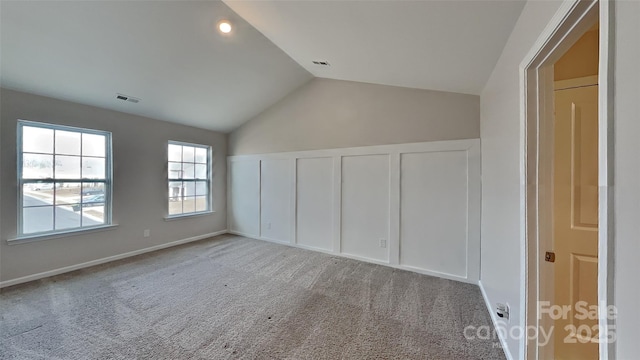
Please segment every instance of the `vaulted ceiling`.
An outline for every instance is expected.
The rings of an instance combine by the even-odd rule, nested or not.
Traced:
[[[247,1],[243,0],[223,0],[233,9],[315,76],[327,78],[472,94],[479,94],[488,79],[524,5],[525,1],[447,0],[390,1],[368,0],[347,1],[307,0],[286,1],[276,0]],[[313,60],[327,60],[330,67],[314,65]]]
[[[231,131],[315,76],[338,79],[474,94],[479,94],[494,66],[523,6],[523,1],[448,0],[442,1],[363,0],[321,1],[302,0],[288,1],[201,1],[176,0],[168,1],[1,1],[0,83],[3,87],[224,132]],[[216,24],[224,18],[233,24],[232,34],[224,35],[216,31]],[[139,98],[138,104],[115,99],[117,92]],[[327,60],[331,66],[315,66],[312,60]]]
[[[1,1],[1,83],[4,87],[213,130],[230,131],[312,78],[310,74],[222,2],[213,1]],[[235,25],[232,34],[223,35],[216,30],[217,23],[224,18]],[[116,99],[116,92],[142,99],[136,104]]]

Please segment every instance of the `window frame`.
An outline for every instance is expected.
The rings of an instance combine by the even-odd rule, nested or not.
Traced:
[[[112,227],[113,171],[112,133],[108,131],[82,128],[78,127],[27,120],[18,119],[17,124],[17,136],[16,140],[17,158],[17,173],[18,189],[17,194],[18,200],[17,207],[17,235],[16,240],[23,239],[29,239],[41,237],[48,237],[86,231],[93,231],[104,228]],[[31,127],[72,132],[84,134],[100,135],[105,137],[105,175],[104,180],[100,180],[84,178],[72,179],[55,179],[55,159],[53,166],[53,178],[37,179],[23,179],[23,130],[24,126]],[[104,223],[90,226],[82,226],[55,230],[55,199],[53,205],[53,230],[27,233],[24,232],[24,185],[29,184],[37,184],[39,183],[52,183],[55,190],[57,183],[99,183],[104,184],[104,192],[105,196],[104,207]],[[56,156],[55,147],[55,134],[53,140],[53,151],[50,155]],[[82,205],[82,189],[81,191],[80,200]],[[79,156],[82,157],[82,151]]]
[[[213,147],[210,145],[193,143],[174,140],[168,140],[166,144],[165,150],[166,184],[166,204],[167,208],[165,219],[170,220],[188,217],[199,216],[213,213],[213,196],[212,192],[213,186]],[[169,194],[169,183],[174,182],[192,182],[203,181],[203,179],[194,178],[190,179],[179,178],[171,179],[169,173],[169,163],[174,162],[169,160],[169,145],[185,146],[197,148],[202,148],[206,149],[207,157],[206,163],[207,167],[207,176],[206,180],[207,190],[207,210],[184,213],[184,204],[180,214],[170,214],[169,205],[171,197]],[[184,164],[184,157],[180,160],[180,164]],[[181,195],[182,201],[184,203],[184,195]]]

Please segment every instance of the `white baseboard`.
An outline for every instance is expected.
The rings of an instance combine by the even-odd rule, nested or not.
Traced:
[[[477,286],[477,282],[473,279],[467,277],[455,275],[437,271],[424,269],[400,264],[386,264],[388,266],[399,269],[413,272],[434,277],[436,277],[454,281],[473,284]]]
[[[290,242],[280,240],[267,237],[264,237],[250,234],[241,232],[234,230],[228,230],[228,233],[231,234],[257,240],[261,240],[278,244],[285,245],[290,245],[295,246],[295,244],[291,244]]]
[[[361,261],[413,272],[435,277],[437,277],[460,282],[476,284],[478,283],[472,279],[469,279],[465,277],[439,272],[398,264],[391,264],[387,261],[343,253],[336,251],[318,248],[302,245],[292,242],[280,241],[272,238],[262,237],[254,235],[233,230],[229,230],[228,233],[252,239],[265,241],[273,243],[327,254],[340,257]]]
[[[455,275],[434,271],[409,266],[400,264],[392,264],[387,261],[383,260],[374,259],[362,256],[355,255],[338,252],[329,251],[321,249],[295,244],[284,243],[280,242],[280,244],[287,245],[299,248],[325,253],[336,256],[365,262],[390,267],[396,269],[408,271],[425,275],[466,283],[476,284],[476,282],[467,278]]]
[[[485,290],[483,286],[481,281],[478,281],[478,285],[480,289],[482,295],[494,327],[496,330],[498,326],[495,310],[490,302]],[[512,360],[514,359],[508,347],[505,339],[502,332],[496,331],[501,345],[507,359],[508,360]]]
[[[240,232],[235,230],[229,229],[227,233],[232,234],[245,237],[255,239],[259,237],[256,235]]]
[[[307,250],[319,252],[331,255],[340,255],[339,253],[330,249],[326,249],[300,244],[294,243],[290,243],[292,244],[287,244],[298,248],[299,248]]]
[[[192,237],[137,250],[125,253],[107,257],[86,262],[39,273],[0,282],[0,288],[11,286],[48,277],[81,269],[122,259],[146,253],[171,247],[228,233],[227,229],[215,232]]]

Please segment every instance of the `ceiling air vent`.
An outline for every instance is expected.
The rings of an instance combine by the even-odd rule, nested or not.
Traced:
[[[311,62],[314,63],[312,64],[323,66],[330,66],[329,62],[325,60],[315,60]]]
[[[116,99],[124,101],[127,101],[132,103],[136,103],[140,102],[140,99],[126,95],[118,93],[116,95]]]

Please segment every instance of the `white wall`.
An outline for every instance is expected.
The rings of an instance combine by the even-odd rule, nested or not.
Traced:
[[[269,154],[229,156],[229,210],[230,231],[246,236],[304,247],[457,280],[475,283],[479,280],[480,242],[480,173],[479,140],[463,140]],[[265,203],[268,191],[276,191],[281,202],[276,206]],[[265,221],[271,222],[271,230],[279,229],[277,235],[265,227]],[[260,176],[263,180],[262,195],[258,185]],[[267,177],[271,184],[265,187]]]
[[[260,203],[261,209],[260,233],[263,237],[278,241],[290,242],[292,233],[291,214],[292,216],[291,198],[293,183],[293,167],[291,163],[288,159],[266,159],[261,162],[261,178],[260,195],[261,199]]]
[[[260,162],[257,160],[247,160],[230,161],[228,164],[229,178],[229,188],[228,192],[229,206],[229,229],[234,229],[238,232],[250,236],[255,236],[260,235]]]
[[[482,217],[481,284],[493,309],[497,302],[510,304],[510,321],[508,325],[521,326],[520,320],[523,309],[520,305],[520,293],[525,284],[521,283],[521,267],[523,263],[520,240],[520,191],[521,181],[519,165],[520,138],[519,115],[520,96],[519,77],[519,68],[520,64],[560,5],[561,1],[528,1],[525,7],[481,96],[482,181]],[[519,343],[517,339],[508,338],[506,351],[514,359],[521,358],[525,355],[519,353]]]
[[[304,85],[234,131],[229,138],[229,155],[325,149],[432,141],[479,138],[479,96],[470,95],[328,79],[317,78]]]
[[[640,71],[638,67],[640,63],[640,1],[613,1],[615,9],[615,37],[616,37],[614,90],[615,96],[614,110],[615,148],[614,182],[615,220],[615,265],[615,303],[618,309],[617,326],[617,359],[637,359],[640,352],[640,343],[638,339],[640,319],[640,281],[637,276],[640,272],[640,189],[640,161],[637,156],[640,152],[640,141],[638,141],[640,130]]]
[[[171,242],[226,230],[226,135],[219,133],[147,118],[5,89],[1,89],[0,99],[2,166],[0,173],[2,201],[0,205],[2,209],[0,240],[0,280],[6,284],[18,279],[128,253],[165,245]],[[112,132],[114,174],[113,213],[113,223],[118,224],[116,228],[108,231],[85,233],[33,242],[8,244],[6,240],[17,236],[17,199],[16,128],[18,119],[37,121],[108,131]],[[169,221],[163,219],[167,215],[166,148],[168,140],[175,140],[210,145],[213,149],[213,205],[215,213],[201,216]],[[151,236],[145,238],[142,233],[146,229],[151,229]]]
[[[511,312],[509,326],[519,326],[522,313],[520,295],[526,284],[521,282],[521,270],[523,262],[520,239],[520,187],[526,186],[519,168],[520,131],[519,124],[520,102],[519,65],[560,6],[561,1],[528,1],[481,96],[482,182],[482,269],[481,284],[490,303],[505,302],[510,304]],[[615,303],[618,308],[616,359],[634,359],[640,351],[640,342],[637,341],[640,297],[637,275],[640,271],[640,248],[638,238],[640,231],[640,192],[637,187],[640,180],[640,164],[637,159],[640,148],[637,138],[640,131],[638,100],[640,95],[638,88],[640,79],[637,65],[640,61],[640,52],[638,39],[640,18],[640,2],[623,0],[610,3],[615,7],[615,68],[614,85],[616,97],[615,104],[615,183],[613,187],[615,194]],[[518,339],[508,338],[506,352],[513,358],[523,358]]]
[[[333,234],[334,222],[334,161],[333,157],[320,157],[318,158],[299,158],[295,160],[297,174],[295,179],[297,186],[294,196],[296,197],[295,220],[293,225],[296,230],[295,243],[301,246],[330,251],[334,250]]]
[[[466,151],[449,151],[447,152],[408,153],[401,155],[401,215],[400,230],[403,241],[400,254],[400,263],[408,267],[421,268],[428,267],[434,271],[461,276],[465,276],[468,265],[464,255],[467,250],[466,244],[455,240],[467,237],[468,228],[464,226],[447,226],[453,219],[455,223],[464,223],[461,214],[465,214],[468,204],[469,189],[467,182],[469,165]],[[424,241],[425,234],[429,234],[438,241]]]
[[[389,211],[390,185],[390,155],[373,155],[342,156],[341,235],[341,252],[348,255],[357,256],[379,261],[387,262],[389,258],[387,246],[382,247],[380,241],[386,242],[389,237],[389,229],[390,215]]]

